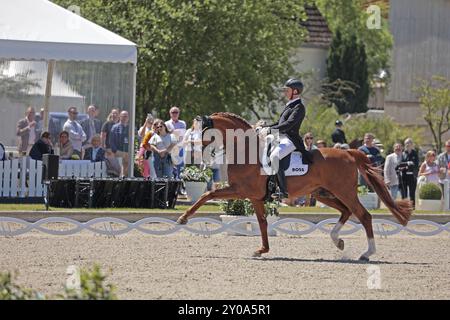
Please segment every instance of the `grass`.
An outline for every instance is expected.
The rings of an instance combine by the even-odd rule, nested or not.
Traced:
[[[120,211],[145,213],[158,212],[185,212],[190,206],[188,205],[178,205],[173,209],[169,209],[165,210],[161,209],[123,208],[101,208],[97,209],[79,208],[73,208],[75,209],[50,207],[50,211],[85,212],[108,211]],[[44,211],[46,207],[42,204],[0,204],[0,212],[11,211]],[[338,211],[331,208],[309,207],[303,207],[299,208],[295,207],[282,207],[278,209],[282,213],[338,213]],[[208,204],[201,207],[198,211],[201,212],[222,212],[220,209],[218,204]],[[418,210],[413,212],[416,214],[445,214],[449,212],[434,212]],[[390,212],[386,209],[377,209],[375,210],[370,210],[370,213],[375,214],[385,214]]]

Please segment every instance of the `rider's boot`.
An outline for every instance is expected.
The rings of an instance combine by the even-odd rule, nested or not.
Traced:
[[[287,192],[287,186],[285,174],[284,170],[283,170],[280,168],[277,173],[278,183],[280,192],[279,193],[279,198],[280,200],[288,198],[289,196]]]
[[[307,151],[303,144],[303,143],[300,144],[301,148],[298,150],[301,152],[302,156],[302,162],[305,164],[312,164],[313,162],[313,154],[311,152]]]

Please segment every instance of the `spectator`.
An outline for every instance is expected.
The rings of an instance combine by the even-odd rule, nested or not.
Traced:
[[[382,156],[380,151],[374,144],[374,135],[370,133],[366,133],[364,137],[364,145],[357,149],[365,153],[370,160],[373,165],[376,166],[382,166],[384,162],[384,158]]]
[[[172,178],[173,174],[173,166],[170,154],[171,150],[175,147],[177,141],[168,129],[166,125],[163,121],[155,122],[156,134],[154,134],[150,140],[150,144],[152,147],[154,163],[154,167],[156,171],[156,176],[159,178]]]
[[[316,144],[316,145],[318,149],[322,148],[326,148],[327,146],[326,142],[323,140],[318,140]]]
[[[128,176],[129,154],[129,126],[128,124],[129,120],[129,116],[127,111],[121,111],[119,118],[119,122],[112,127],[110,135],[110,145],[112,153],[117,157],[122,157],[122,176]]]
[[[424,176],[426,180],[427,183],[434,183],[438,185],[439,183],[439,168],[438,164],[436,160],[436,152],[431,150],[426,153],[425,160],[420,167],[419,172],[419,176]]]
[[[170,120],[169,120],[165,122],[167,129],[172,132],[173,131],[178,129],[182,129],[186,130],[186,125],[185,121],[181,120],[179,120],[180,113],[180,109],[176,106],[175,106],[170,109],[169,114],[170,112]]]
[[[111,150],[109,138],[111,130],[114,125],[118,123],[119,119],[119,110],[115,108],[113,109],[112,109],[106,120],[103,124],[101,129],[101,133],[102,147],[106,150],[107,154],[111,152]]]
[[[18,148],[19,153],[23,155],[28,155],[31,149],[35,143],[39,138],[39,133],[37,129],[37,123],[35,120],[35,110],[33,107],[29,107],[26,112],[26,117],[18,121],[17,126],[16,134],[20,137]]]
[[[438,164],[440,169],[439,180],[442,189],[443,191],[444,185],[444,180],[448,179],[449,177],[449,169],[448,169],[450,165],[450,140],[447,140],[445,144],[446,151],[445,151],[438,156]]]
[[[72,144],[69,139],[69,133],[66,131],[62,131],[59,135],[59,141],[58,145],[59,149],[59,155],[60,159],[65,160],[73,159],[72,158],[73,152],[73,148]]]
[[[36,124],[36,131],[39,137],[40,137],[43,131],[44,127],[44,113],[45,109],[43,108],[41,108],[39,114],[36,114],[35,118]]]
[[[138,154],[139,164],[141,166],[142,174],[144,178],[156,178],[155,171],[153,167],[153,160],[151,154],[152,153],[150,143],[149,143],[151,138],[154,134],[155,130],[154,120],[148,117],[148,121],[145,122],[151,124],[151,130],[148,130],[144,136],[140,145],[140,149]],[[156,121],[161,121],[160,119]]]
[[[179,179],[181,171],[184,165],[183,161],[184,153],[183,144],[182,142],[187,128],[186,124],[183,120],[179,120],[180,110],[176,105],[169,110],[171,120],[166,121],[166,126],[169,131],[175,136],[177,142],[177,146],[178,152],[177,159],[180,159],[179,163],[176,166],[175,174],[175,178]]]
[[[399,169],[402,163],[402,145],[399,143],[394,143],[394,152],[386,157],[386,160],[384,168],[384,180],[386,184],[390,190],[391,196],[395,201],[396,198],[399,190],[400,182],[399,176],[400,178],[400,173]]]
[[[86,149],[85,152],[84,156],[84,160],[91,160],[91,162],[99,162],[104,161],[106,160],[105,155],[105,151],[101,146],[101,139],[100,135],[97,134],[92,137],[91,142],[92,146]]]
[[[81,124],[82,128],[86,135],[86,140],[83,145],[87,148],[91,146],[93,146],[92,145],[91,141],[93,136],[97,134],[100,134],[102,126],[102,124],[100,120],[96,118],[97,113],[97,109],[95,106],[91,105],[87,108],[88,118],[82,121]]]
[[[374,135],[370,133],[366,133],[364,137],[364,142],[363,146],[359,147],[358,150],[359,150],[366,154],[373,166],[380,167],[382,166],[384,162],[384,158],[383,158],[379,149],[373,144],[374,140]],[[369,187],[370,190],[373,191],[361,175],[360,176],[359,183],[360,185]]]
[[[402,161],[408,165],[402,168],[401,173],[401,183],[402,185],[401,190],[403,199],[407,198],[409,194],[409,198],[413,203],[413,207],[415,204],[415,198],[416,193],[417,179],[419,168],[419,157],[417,151],[413,148],[414,146],[413,142],[411,138],[407,138],[404,143],[405,143],[405,149],[403,155]]]
[[[342,121],[338,120],[335,123],[335,127],[336,127],[331,136],[333,144],[334,143],[346,144],[347,142],[344,131],[342,129],[343,124]]]
[[[200,116],[197,116],[194,120],[191,128],[187,130],[184,136],[183,141],[184,153],[185,151],[184,163],[187,165],[193,165],[200,166],[202,162],[202,120]]]
[[[309,132],[304,135],[304,144],[307,151],[315,150],[318,149],[316,145],[314,145],[314,137],[312,133],[310,132]]]
[[[6,156],[6,151],[4,146],[1,142],[0,144],[0,161],[5,161],[7,159]]]
[[[68,110],[68,119],[65,123],[63,127],[63,131],[67,131],[69,134],[69,139],[72,145],[73,149],[73,154],[76,154],[81,160],[82,148],[82,144],[86,139],[86,134],[83,129],[81,125],[76,121],[78,113],[76,107],[70,107]]]
[[[147,116],[145,121],[138,131],[138,135],[141,142],[142,141],[146,134],[150,131],[152,131],[154,120],[153,116],[149,113]]]
[[[212,175],[211,179],[208,183],[207,188],[208,190],[215,191],[218,187],[221,181],[221,179],[220,166],[224,164],[225,162],[225,154],[222,146],[217,150],[214,149],[212,153],[210,158],[205,160],[206,167],[209,167],[212,171]]]
[[[48,132],[43,132],[40,139],[33,145],[30,151],[30,157],[35,160],[39,160],[42,161],[42,156],[45,154],[53,154],[52,143],[51,144],[50,133]]]

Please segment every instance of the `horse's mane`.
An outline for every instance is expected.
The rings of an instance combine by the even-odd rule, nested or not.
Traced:
[[[220,117],[230,118],[239,122],[245,126],[243,127],[246,127],[251,128],[252,126],[248,121],[241,117],[235,114],[227,112],[218,112],[211,115],[212,116],[222,116]]]

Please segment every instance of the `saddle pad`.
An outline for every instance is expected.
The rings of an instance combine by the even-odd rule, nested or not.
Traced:
[[[309,167],[307,164],[303,164],[302,159],[302,154],[299,152],[293,152],[291,155],[290,163],[289,167],[285,171],[285,176],[300,176],[305,175],[308,171]]]

